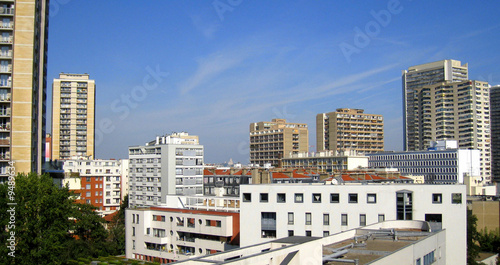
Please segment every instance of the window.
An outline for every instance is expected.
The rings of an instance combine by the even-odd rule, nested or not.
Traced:
[[[135,236],[135,227],[132,227],[132,236]]]
[[[384,222],[385,220],[385,215],[383,214],[379,214],[378,217],[378,222]]]
[[[323,225],[327,225],[326,226],[330,225],[330,220],[329,215],[330,214],[326,213],[324,214],[323,215]]]
[[[294,213],[292,212],[288,212],[288,223],[289,225],[293,225],[294,223]]]
[[[320,203],[321,201],[321,194],[319,193],[313,193],[312,196],[312,202],[315,203]]]
[[[360,226],[366,226],[366,214],[360,214]]]
[[[349,197],[349,203],[358,203],[358,194],[352,193],[350,193],[348,197]]]
[[[440,193],[436,193],[432,194],[432,202],[435,204],[441,204],[442,202],[442,194]]]
[[[340,197],[338,193],[331,193],[330,196],[330,202],[333,203],[339,203],[340,199]]]
[[[412,220],[412,192],[407,190],[401,190],[403,191],[399,191],[396,193],[397,201],[396,199],[397,213],[397,220]]]
[[[288,234],[289,238],[290,236],[294,236],[294,231],[292,230],[288,230]]]
[[[376,194],[369,194],[371,193],[367,194],[367,203],[375,203],[377,202],[377,198]]]
[[[133,244],[132,249],[135,250],[135,240],[132,241]]]
[[[251,202],[251,193],[243,193],[243,202]]]
[[[260,202],[268,202],[268,193],[260,193]]]
[[[311,221],[312,217],[311,213],[305,213],[305,224],[307,225],[311,225],[312,221],[312,219]]]
[[[417,265],[421,265],[421,258],[419,258],[417,259],[415,264]]]
[[[346,214],[342,214],[341,217],[341,225],[343,226],[347,226],[348,224],[348,215]]]
[[[306,235],[307,237],[311,237],[312,235],[311,231],[310,230],[306,230]]]
[[[295,197],[295,203],[303,203],[303,194],[301,193],[295,193],[294,199]]]
[[[150,233],[150,228],[147,228],[146,234],[149,235]]]
[[[86,184],[86,189],[91,189],[91,185],[90,184]]]
[[[323,231],[323,237],[325,237],[329,236],[329,231]]]
[[[277,196],[277,201],[278,203],[282,203],[286,202],[286,194],[284,193],[278,193]]]
[[[261,237],[264,238],[276,238],[276,212],[262,212],[261,215]]]
[[[452,204],[462,204],[462,194],[460,193],[452,193]]]

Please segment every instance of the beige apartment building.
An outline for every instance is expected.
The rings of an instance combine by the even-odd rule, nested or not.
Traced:
[[[250,124],[250,163],[259,165],[270,164],[274,166],[281,166],[281,159],[286,155],[299,153],[300,152],[308,152],[308,129],[307,124],[299,123],[287,123],[285,119],[274,119],[270,122],[259,122]]]
[[[48,12],[49,8],[48,1],[38,0],[12,1],[0,1],[0,29],[1,33],[0,40],[0,181],[5,180],[9,171],[9,162],[14,162],[12,165],[16,172],[34,172],[41,173],[44,158],[46,95],[46,67]]]
[[[95,81],[90,79],[88,74],[69,74],[61,73],[58,79],[54,79],[53,85],[52,136],[52,159],[69,159],[73,157],[85,157],[94,158],[95,144]]]
[[[316,137],[317,151],[333,150],[339,152],[347,150],[354,150],[360,153],[374,153],[384,151],[384,143],[383,116],[376,114],[367,114],[361,109],[338,108],[335,112],[317,114],[316,119]]]
[[[441,140],[457,140],[459,149],[478,149],[480,152],[480,173],[486,182],[491,182],[491,145],[490,122],[489,89],[489,83],[481,81],[468,80],[459,82],[444,82],[428,85],[413,89],[414,98],[413,103],[414,108],[406,110],[412,118],[407,120],[408,126],[412,128],[412,134],[414,139],[408,147],[411,150],[426,150],[430,145],[430,141]]]

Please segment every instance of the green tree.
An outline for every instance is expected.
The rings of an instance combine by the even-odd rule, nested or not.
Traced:
[[[476,216],[472,214],[472,210],[467,210],[467,264],[472,265],[480,264],[476,262],[476,258],[480,256],[479,255],[480,249],[478,244],[477,244],[479,236],[479,234],[477,230],[477,218]]]
[[[112,221],[109,225],[109,240],[112,250],[111,254],[116,255],[120,255],[125,254],[125,209],[128,208],[128,195],[126,195],[120,206],[120,209],[114,217]]]
[[[2,240],[10,236],[10,232],[14,232],[16,245],[15,250],[15,258],[3,254],[0,258],[0,263],[5,264],[13,263],[18,264],[63,264],[65,261],[60,258],[59,254],[65,250],[65,242],[72,239],[69,233],[70,225],[69,219],[74,206],[68,189],[55,186],[51,178],[47,175],[39,176],[33,173],[28,175],[20,174],[15,178],[15,183],[14,196],[16,205],[12,206],[8,205],[2,201],[0,212],[3,216],[10,208],[15,207],[15,227],[8,228],[4,222],[1,223]],[[2,200],[8,197],[6,184],[2,184],[0,190]]]
[[[39,176],[33,173],[28,175],[20,174],[15,178],[14,198],[15,206],[15,227],[9,227],[10,212],[7,211],[13,206],[9,205],[8,184],[0,184],[0,237],[3,245],[7,244],[11,232],[15,232],[15,257],[8,256],[9,249],[5,247],[0,248],[0,264],[65,264],[71,259],[105,256],[109,255],[110,250],[107,241],[109,234],[102,224],[104,220],[95,212],[96,208],[88,204],[80,204],[75,202],[73,195],[67,187],[60,188],[54,184],[52,178],[47,175]]]

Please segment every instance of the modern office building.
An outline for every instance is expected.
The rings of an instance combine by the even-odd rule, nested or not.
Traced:
[[[192,136],[185,132],[162,136],[157,136],[155,140],[149,142],[142,146],[133,146],[129,147],[129,207],[156,206],[166,203],[166,194],[191,195],[203,195],[203,145],[199,144],[198,136]]]
[[[127,193],[122,184],[128,177],[126,173],[122,171],[122,163],[127,164],[127,160],[103,160],[71,159],[64,161],[63,169],[65,173],[65,177],[63,181],[63,186],[67,183],[72,191],[79,194],[78,200],[81,202],[91,204],[98,208],[97,212],[102,215],[110,214],[120,209],[120,205],[124,195],[122,195]]]
[[[352,150],[340,152],[338,151],[324,151],[313,153],[306,152],[289,155],[282,159],[282,164],[283,168],[305,168],[314,170],[320,173],[331,173],[346,170],[353,170],[361,167],[368,168],[368,157],[360,154]]]
[[[383,151],[384,147],[383,116],[375,114],[365,114],[363,109],[338,108],[335,112],[317,114],[316,119],[316,139],[317,151],[331,150],[340,152],[348,149],[356,151],[360,153],[371,153]]]
[[[58,79],[54,79],[53,83],[52,106],[52,159],[69,159],[73,157],[85,157],[94,158],[95,152],[95,81],[90,79],[88,74],[69,74],[61,73]]]
[[[262,166],[266,164],[270,164],[274,166],[280,166],[281,159],[287,155],[308,151],[308,129],[307,124],[297,123],[287,123],[285,119],[274,119],[270,122],[266,122],[250,123],[250,163]]]
[[[454,253],[446,253],[445,249],[450,242],[446,240],[446,231],[431,231],[428,223],[423,221],[387,221],[363,227],[357,228],[320,238],[316,237],[293,236],[274,240],[229,251],[198,257],[190,258],[189,260],[181,261],[176,264],[196,265],[230,264],[234,265],[255,264],[283,264],[298,265],[302,264],[317,265],[329,265],[352,264],[364,265],[409,264],[425,265],[430,264],[440,265],[449,264],[466,264],[464,260],[459,263],[448,262],[449,258]]]
[[[0,41],[0,181],[4,181],[8,173],[9,162],[14,162],[15,173],[26,172],[33,172],[42,173],[42,163],[44,162],[45,148],[46,78],[48,19],[49,1],[39,0],[14,1],[0,1],[1,36]]]
[[[454,253],[446,257],[446,264],[466,264],[466,211],[467,207],[465,195],[466,189],[465,185],[370,184],[363,185],[355,184],[335,185],[313,184],[263,184],[259,185],[241,185],[242,200],[240,210],[240,226],[245,229],[240,229],[240,246],[245,247],[291,236],[325,237],[352,229],[386,221],[412,220],[429,222],[432,231],[445,230],[446,247],[442,248],[442,253]]]
[[[491,155],[492,163],[492,177],[495,182],[500,182],[500,86],[497,85],[490,88],[490,108],[491,130],[491,149],[492,157]]]
[[[368,164],[370,168],[397,168],[403,176],[416,175],[423,175],[426,183],[431,184],[435,183],[442,184],[453,184],[458,183],[463,184],[466,177],[481,177],[480,164],[480,150],[458,149],[456,141],[438,141],[435,149],[426,151],[418,151],[384,152],[367,155],[369,160]]]
[[[430,147],[430,142],[438,140],[457,140],[459,149],[478,149],[480,152],[480,165],[481,175],[487,182],[491,182],[491,149],[489,87],[488,82],[476,81],[463,81],[461,82],[445,82],[414,88],[412,92],[414,96],[413,104],[413,108],[407,110],[407,114],[412,113],[407,120],[407,125],[412,124],[411,128],[412,138],[407,147],[407,151],[418,151],[425,150]]]
[[[419,118],[416,116],[418,107],[417,100],[419,96],[418,92],[425,86],[429,86],[434,84],[446,82],[456,82],[468,80],[468,65],[466,64],[462,65],[460,61],[452,60],[443,60],[414,66],[402,71],[403,97],[403,123],[404,151],[422,150],[416,146],[420,146],[422,139],[417,136],[418,132],[415,126],[419,124],[414,122]]]

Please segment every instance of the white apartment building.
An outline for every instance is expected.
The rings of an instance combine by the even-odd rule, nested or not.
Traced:
[[[290,236],[300,236],[323,237],[351,229],[385,221],[404,220],[419,220],[429,222],[433,231],[444,229],[446,233],[446,243],[445,253],[454,253],[446,257],[446,264],[466,264],[466,185],[425,185],[403,184],[334,185],[310,184],[274,184],[262,185],[241,185],[241,191],[242,197],[240,217],[241,231],[240,245],[244,247]]]
[[[464,177],[472,176],[474,177],[481,176],[480,167],[480,150],[471,150],[457,149],[456,144],[451,148],[438,150],[422,151],[394,152],[385,152],[373,154],[367,154],[369,161],[368,165],[372,168],[397,168],[403,176],[416,175],[423,175],[425,179],[426,183],[449,184],[459,183],[464,184]]]
[[[239,247],[239,212],[230,212],[159,207],[149,207],[151,208],[131,209],[126,209],[126,244],[125,249],[127,258],[166,263],[183,260],[194,257],[221,252]]]
[[[189,135],[188,133],[183,132],[163,136],[159,136],[154,140],[142,146],[133,146],[129,147],[129,207],[156,206],[166,203],[165,199],[168,194],[188,195],[203,194],[203,145],[199,144],[198,136]]]
[[[63,182],[63,186],[68,183],[70,190],[80,193],[80,200],[93,205],[99,208],[98,212],[102,215],[106,215],[119,210],[122,199],[124,195],[127,191],[122,189],[122,182],[126,182],[128,177],[121,169],[122,165],[128,162],[120,160],[99,160],[77,159],[64,160],[63,169],[66,176]],[[73,173],[78,173],[78,175],[72,174]]]

